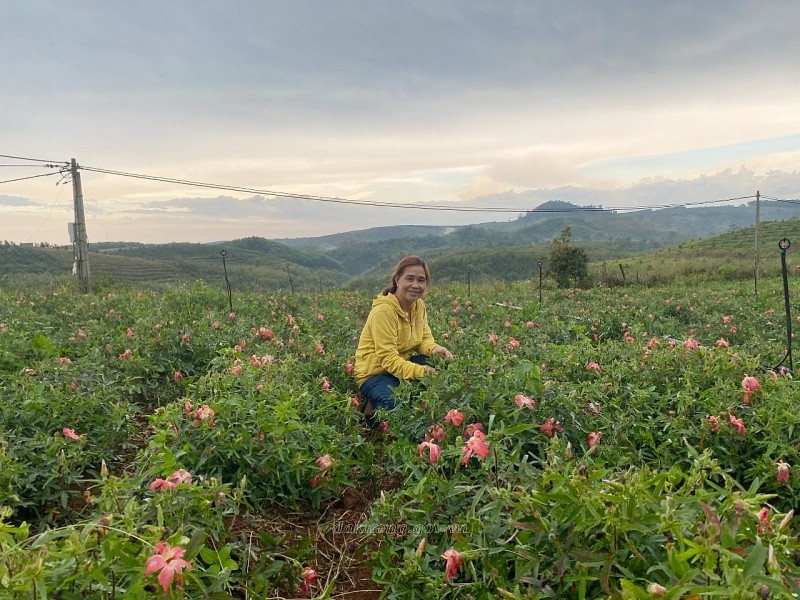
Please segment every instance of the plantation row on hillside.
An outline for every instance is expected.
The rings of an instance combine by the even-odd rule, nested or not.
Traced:
[[[793,510],[800,495],[800,428],[794,367],[787,353],[781,280],[763,280],[758,296],[745,284],[713,283],[655,288],[545,289],[541,304],[532,281],[488,287],[435,286],[427,301],[434,335],[457,356],[419,384],[400,384],[397,410],[379,415],[380,426],[371,431],[362,424],[350,366],[372,294],[346,292],[278,294],[234,293],[230,303],[225,291],[200,284],[140,292],[111,288],[80,297],[68,288],[25,290],[3,282],[0,298],[0,597],[75,598],[235,597],[486,598],[792,598],[800,589],[800,547]]]

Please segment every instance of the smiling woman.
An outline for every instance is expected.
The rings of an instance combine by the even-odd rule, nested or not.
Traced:
[[[431,355],[440,355],[448,359],[454,357],[449,350],[435,342],[427,321],[426,308],[422,298],[430,282],[430,274],[426,264],[420,257],[408,256],[399,262],[392,275],[391,282],[373,302],[372,308],[361,334],[356,354],[355,377],[363,398],[362,409],[369,418],[377,409],[394,409],[393,391],[402,379],[418,379],[436,370],[426,362]]]

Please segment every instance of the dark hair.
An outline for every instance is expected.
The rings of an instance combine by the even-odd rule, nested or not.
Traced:
[[[381,291],[382,295],[387,295],[390,293],[395,293],[397,290],[397,279],[401,277],[406,268],[413,266],[421,266],[424,270],[427,282],[430,283],[430,273],[427,264],[422,259],[417,256],[407,256],[398,263],[391,277],[390,283]]]

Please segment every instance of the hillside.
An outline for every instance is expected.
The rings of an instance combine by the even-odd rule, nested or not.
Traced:
[[[225,267],[232,288],[319,290],[345,285],[373,289],[384,284],[387,273],[406,254],[420,254],[432,264],[437,282],[516,280],[538,277],[538,261],[542,260],[546,272],[549,243],[569,226],[573,242],[584,248],[592,264],[592,278],[611,284],[622,282],[622,273],[628,270],[628,282],[652,283],[689,275],[752,278],[754,234],[752,207],[730,207],[653,210],[622,213],[565,209],[564,203],[547,203],[555,212],[534,211],[512,222],[444,228],[384,227],[319,238],[304,238],[302,244],[290,245],[255,237],[208,244],[179,243],[149,244],[122,242],[89,244],[91,276],[99,280],[122,281],[141,286],[197,279],[225,285],[221,250],[226,250]],[[0,276],[21,274],[69,277],[72,266],[72,248],[30,247],[0,244]],[[799,239],[800,215],[788,220],[761,221],[761,254],[766,274],[774,270],[768,261],[777,251],[777,241],[784,237]],[[798,206],[789,204],[762,203],[762,216],[798,212]],[[717,233],[691,237],[697,231],[713,231]],[[330,247],[323,253],[310,248]]]

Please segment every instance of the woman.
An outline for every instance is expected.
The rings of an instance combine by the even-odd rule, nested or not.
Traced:
[[[408,256],[399,262],[391,278],[391,282],[374,301],[360,338],[355,360],[355,376],[363,400],[362,409],[367,418],[379,409],[394,409],[393,392],[401,380],[418,379],[436,370],[427,364],[426,358],[433,355],[440,355],[449,359],[454,357],[449,350],[435,342],[427,321],[426,309],[422,297],[431,280],[427,264],[417,256]]]

